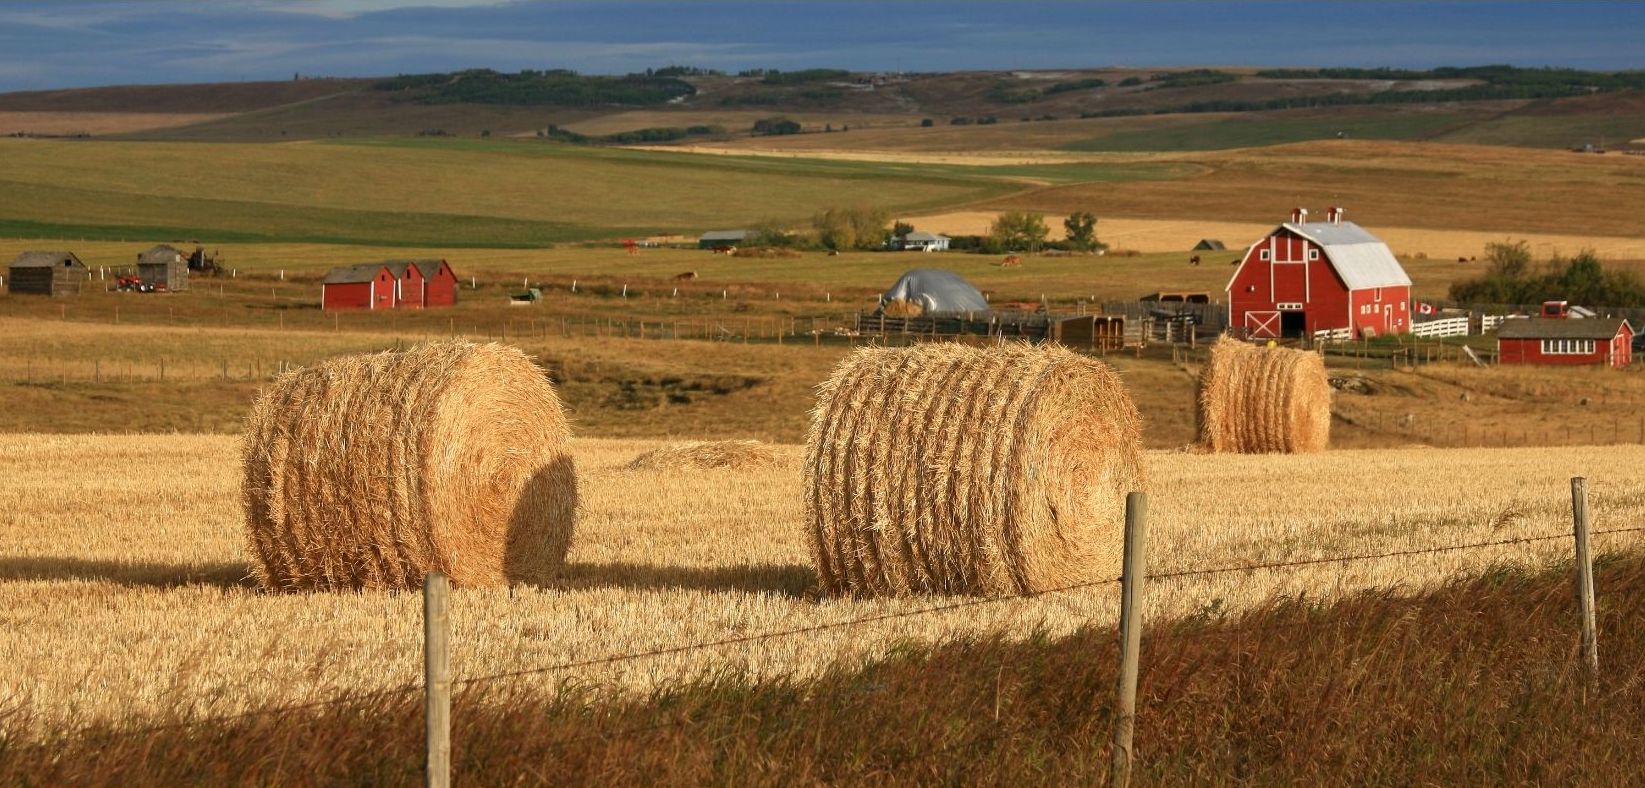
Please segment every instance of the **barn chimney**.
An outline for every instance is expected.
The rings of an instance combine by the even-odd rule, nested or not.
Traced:
[[[1306,224],[1308,212],[1306,208],[1298,207],[1293,209],[1291,216],[1291,220],[1293,224]]]
[[[1327,219],[1330,224],[1341,224],[1343,217],[1344,209],[1338,206],[1333,206],[1328,209]]]

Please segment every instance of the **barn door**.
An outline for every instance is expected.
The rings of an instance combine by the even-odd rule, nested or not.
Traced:
[[[1245,315],[1245,326],[1248,336],[1255,338],[1279,338],[1281,331],[1281,313],[1277,311],[1247,311]]]

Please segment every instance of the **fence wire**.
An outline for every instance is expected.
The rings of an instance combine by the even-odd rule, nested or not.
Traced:
[[[452,687],[465,687],[509,679],[619,663],[736,645],[745,645],[866,625],[1029,599],[1120,583],[1123,578],[1111,578],[1063,586],[1043,591],[976,598],[919,608],[717,640],[600,657],[453,680]],[[1168,580],[1227,573],[1277,570],[1332,563],[1345,563],[1434,554],[1573,538],[1569,532],[1397,551],[1173,571],[1146,575],[1144,580]],[[355,705],[363,701],[422,692],[421,682],[334,698],[108,731],[102,735],[123,737],[147,735],[164,731],[213,725],[327,707]],[[1245,627],[1213,623],[1189,633],[1144,634],[1144,640],[1210,635],[1224,629],[1255,631],[1319,624],[1315,621],[1297,621]],[[1591,536],[1645,532],[1645,526],[1592,530]],[[654,724],[647,728],[661,728],[687,721]]]

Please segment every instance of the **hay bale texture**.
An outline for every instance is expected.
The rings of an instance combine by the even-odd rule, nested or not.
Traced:
[[[1142,485],[1139,414],[1117,375],[1104,364],[1053,345],[1037,349],[1024,345],[982,348],[936,343],[900,349],[863,349],[850,356],[821,388],[809,434],[805,461],[807,521],[820,584],[825,593],[863,597],[921,593],[992,595],[1043,591],[1117,576],[1120,564],[1125,494]]]
[[[1324,451],[1329,441],[1331,390],[1322,358],[1317,353],[1280,347],[1260,347],[1224,336],[1213,346],[1208,362],[1201,371],[1198,390],[1198,440],[1203,449],[1216,453],[1308,453]]]
[[[776,463],[778,457],[771,446],[756,440],[723,440],[719,441],[696,441],[671,445],[640,454],[626,466],[628,470],[643,471],[693,470],[726,468],[733,469],[771,466]]]
[[[243,494],[254,573],[265,587],[276,589],[408,589],[420,586],[425,572],[438,569],[462,587],[545,582],[560,570],[571,540],[577,493],[567,418],[555,390],[541,369],[519,350],[504,345],[438,341],[411,349],[337,358],[284,375],[263,392],[249,418],[243,461]]]

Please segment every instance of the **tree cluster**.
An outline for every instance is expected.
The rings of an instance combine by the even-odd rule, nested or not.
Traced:
[[[417,101],[426,104],[469,103],[511,105],[589,106],[610,104],[634,106],[659,105],[680,97],[695,94],[695,88],[685,81],[672,77],[633,75],[617,77],[580,75],[573,71],[560,69],[540,71],[525,70],[513,75],[486,69],[478,69],[448,74],[403,75],[376,83],[374,89],[388,91],[413,91]]]
[[[1626,271],[1606,270],[1593,252],[1585,250],[1570,258],[1555,256],[1539,265],[1534,262],[1528,242],[1506,242],[1487,243],[1485,255],[1490,267],[1482,277],[1454,283],[1450,289],[1451,300],[1461,303],[1499,304],[1535,304],[1552,300],[1563,300],[1590,307],[1645,308],[1645,284],[1635,275]]]
[[[902,230],[902,235],[913,231],[912,227],[899,222],[894,229],[887,229],[891,219],[890,211],[879,207],[857,207],[853,208],[829,208],[813,217],[812,224],[818,242],[822,247],[837,251],[856,250],[869,250],[883,248],[895,231]]]

